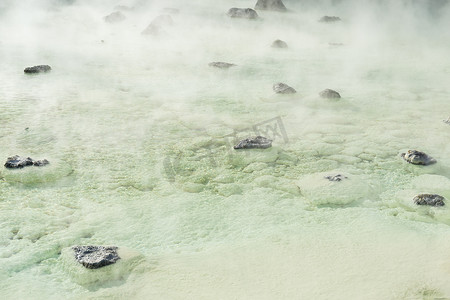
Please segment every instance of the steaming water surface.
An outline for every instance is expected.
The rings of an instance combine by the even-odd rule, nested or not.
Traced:
[[[176,1],[157,3],[103,3],[99,1],[44,1],[38,6],[32,1],[0,4],[0,144],[0,159],[17,154],[51,161],[47,167],[0,171],[0,293],[3,299],[191,299],[417,299],[450,298],[450,213],[448,207],[431,208],[414,206],[412,199],[418,193],[436,193],[450,199],[450,126],[442,121],[450,116],[448,81],[450,72],[448,24],[449,6],[429,7],[424,3],[406,2],[402,4],[350,2],[312,4],[284,1],[291,11],[284,13],[259,11],[259,21],[231,19],[224,14],[231,7],[253,7],[255,1]],[[72,261],[71,245],[116,245],[123,248],[122,261],[113,266],[88,272]],[[255,134],[255,128],[274,140],[272,149],[237,152],[231,149],[234,134],[239,138]],[[168,7],[180,9],[172,15],[174,22],[160,37],[140,35],[151,21]],[[408,149],[423,150],[439,162],[425,167],[407,164],[398,155]],[[104,22],[103,17],[114,11],[114,4],[128,4],[137,8],[123,12],[128,19],[115,25]],[[23,68],[46,63],[54,69],[49,73],[26,77]],[[275,82],[284,82],[298,90],[295,95],[277,95],[271,90]],[[325,88],[336,89],[343,97],[338,101],[319,98],[318,93]],[[342,23],[327,24],[317,22],[322,15],[340,15]],[[226,71],[207,66],[212,60],[237,64]],[[278,38],[288,42],[289,49],[274,49],[269,45]],[[341,182],[330,182],[323,177],[340,173],[349,177]]]

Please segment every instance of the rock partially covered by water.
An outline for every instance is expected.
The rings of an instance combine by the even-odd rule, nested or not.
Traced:
[[[443,120],[443,122],[450,125],[450,117],[448,117],[447,120]]]
[[[156,17],[142,33],[144,35],[159,35],[163,33],[164,33],[164,27],[170,26],[173,25],[173,20],[171,16],[169,15],[161,15],[157,17]]]
[[[287,43],[281,40],[278,39],[274,41],[271,45],[272,48],[288,48],[288,47]]]
[[[255,6],[255,9],[260,10],[266,10],[281,11],[285,11],[287,10],[285,6],[282,1],[283,0],[258,0]]]
[[[324,16],[318,21],[321,22],[328,23],[341,21],[341,19],[339,17],[335,16]]]
[[[17,155],[11,157],[9,157],[4,165],[6,168],[10,168],[15,169],[33,165],[36,166],[43,166],[49,164],[49,161],[45,159],[43,160],[36,160],[36,161],[29,157],[25,158],[26,157],[21,157]]]
[[[413,198],[414,203],[418,205],[438,206],[444,206],[445,204],[444,202],[445,198],[439,195],[435,194],[419,194]]]
[[[257,137],[252,137],[241,140],[238,144],[234,146],[234,149],[263,149],[268,148],[272,146],[272,140],[269,139],[261,136],[255,136]]]
[[[322,91],[318,94],[323,98],[334,99],[341,98],[340,94],[337,92],[333,90],[329,89],[326,89]]]
[[[296,93],[296,90],[288,85],[283,83],[276,83],[273,85],[273,89],[276,93],[283,94],[291,94]]]
[[[25,68],[24,71],[26,73],[39,73],[48,72],[52,69],[51,68],[49,65],[36,65],[38,66],[29,67]]]
[[[347,177],[341,174],[337,174],[335,175],[329,175],[324,177],[324,178],[329,180],[330,181],[335,181],[333,182],[337,181],[338,182],[344,180],[342,179],[347,179]]]
[[[117,252],[118,247],[112,246],[108,247],[102,246],[91,246],[76,246],[72,247],[74,254],[76,260],[85,267],[89,269],[97,269],[107,265],[114,264],[120,258]]]
[[[236,66],[235,64],[223,62],[212,62],[208,64],[209,66],[223,69],[227,69],[231,67]]]
[[[126,19],[125,15],[121,12],[120,11],[116,11],[104,17],[105,22],[112,23],[117,23],[122,21]]]
[[[256,11],[250,8],[230,8],[227,13],[227,15],[233,18],[239,18],[254,19],[258,18],[258,15]]]
[[[409,163],[417,165],[428,165],[436,163],[436,160],[423,152],[415,150],[409,150],[405,153],[401,153],[401,157],[406,161]]]

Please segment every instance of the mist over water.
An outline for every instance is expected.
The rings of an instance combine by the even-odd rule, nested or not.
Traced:
[[[450,117],[448,80],[450,76],[450,4],[446,1],[283,1],[288,12],[258,11],[258,20],[234,19],[225,15],[230,7],[254,7],[256,1],[106,1],[70,0],[22,1],[4,0],[0,2],[0,160],[17,154],[51,161],[49,166],[16,170],[0,168],[0,299],[297,299],[450,299],[450,208],[415,206],[413,196],[422,193],[439,194],[450,200],[450,125],[442,121]],[[116,264],[97,270],[87,270],[73,260],[71,245],[119,245],[122,259]],[[259,134],[274,140],[272,148],[238,152],[231,148],[237,140]],[[438,160],[433,166],[418,166],[406,163],[398,154],[412,148],[423,151]],[[158,36],[140,34],[159,15],[170,15],[173,20]],[[24,67],[48,63],[53,71],[44,74],[24,75]],[[292,95],[275,94],[271,87],[278,82],[286,83],[298,91]],[[126,18],[120,23],[106,23],[104,17],[119,9]],[[340,92],[341,100],[319,98],[319,92],[327,88]],[[225,70],[207,66],[213,61],[232,62],[235,66]],[[342,22],[328,23],[317,22],[324,15],[341,17]],[[288,43],[288,49],[277,49],[270,46],[278,38]],[[332,183],[323,177],[340,173],[348,178]]]

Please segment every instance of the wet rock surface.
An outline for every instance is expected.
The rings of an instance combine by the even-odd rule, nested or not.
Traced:
[[[283,0],[258,0],[255,6],[255,9],[258,10],[266,10],[281,11],[285,11],[287,10],[285,6],[282,1]]]
[[[329,175],[324,177],[324,178],[330,180],[328,181],[338,182],[344,180],[342,179],[346,179],[349,178],[341,174],[337,174],[335,175]]]
[[[342,20],[339,17],[335,16],[323,16],[319,21],[319,22],[328,23],[337,22]]]
[[[336,99],[341,98],[340,94],[337,92],[333,90],[330,89],[326,89],[322,91],[318,94],[323,98],[332,99]]]
[[[257,137],[252,137],[242,140],[237,144],[234,147],[234,149],[263,149],[268,148],[272,146],[272,140],[269,139],[261,136],[255,136]]]
[[[103,246],[94,246],[90,245],[88,246],[76,246],[72,247],[74,254],[76,260],[85,267],[89,269],[97,269],[107,265],[114,264],[120,258],[117,252],[118,247],[112,246],[107,247]]]
[[[258,18],[258,15],[256,11],[250,8],[230,8],[227,13],[228,16],[234,18],[239,18],[254,19]]]
[[[414,203],[418,205],[438,206],[444,206],[445,204],[444,202],[445,198],[439,195],[435,194],[419,194],[413,198]]]
[[[32,74],[35,73],[43,73],[51,71],[51,67],[48,65],[36,65],[38,66],[28,67],[24,69],[24,73]]]
[[[235,64],[223,62],[212,62],[208,64],[210,67],[214,67],[223,69],[227,69],[231,67],[236,66]]]
[[[296,93],[296,90],[288,85],[283,83],[276,83],[273,85],[273,89],[276,93],[281,94],[292,94]]]
[[[436,160],[423,152],[415,150],[409,150],[405,153],[401,153],[401,157],[406,161],[409,163],[417,165],[428,165],[436,163]]]
[[[148,25],[148,27],[142,31],[143,36],[144,35],[159,35],[163,33],[164,33],[164,27],[171,26],[173,25],[173,20],[171,16],[169,15],[161,15],[157,17]]]
[[[110,23],[117,23],[125,20],[126,19],[125,15],[121,12],[120,11],[116,11],[104,17],[105,22]]]
[[[279,40],[275,40],[271,45],[272,48],[288,48],[288,47],[287,43],[283,41],[278,39]]]
[[[16,156],[9,157],[4,165],[7,168],[16,169],[34,165],[35,166],[43,166],[49,164],[49,161],[45,159],[43,160],[36,160],[36,161],[29,157],[21,157],[17,155],[14,155]]]

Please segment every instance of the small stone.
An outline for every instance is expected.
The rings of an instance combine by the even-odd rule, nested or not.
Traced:
[[[250,8],[230,8],[228,12],[227,11],[227,15],[233,18],[239,18],[254,19],[258,18],[258,15],[256,11]]]
[[[438,206],[444,206],[445,204],[444,202],[445,198],[439,195],[435,194],[419,194],[413,198],[414,203],[418,205]]]
[[[332,22],[337,22],[342,20],[338,17],[334,16],[324,16],[318,21],[321,22],[329,23]]]
[[[76,260],[85,267],[89,269],[97,269],[101,267],[113,264],[120,258],[117,252],[118,247],[112,246],[108,247],[102,246],[91,246],[76,246],[72,247],[74,254]]]
[[[120,11],[116,11],[104,17],[105,22],[110,23],[117,23],[125,20],[126,19],[125,15],[121,12]]]
[[[401,153],[401,157],[406,161],[409,163],[417,165],[428,165],[436,163],[435,159],[422,152],[415,150],[409,150],[405,153]]]
[[[260,10],[266,10],[281,11],[285,11],[287,10],[285,6],[282,1],[283,0],[258,0],[255,6],[255,9]]]
[[[287,43],[281,40],[278,39],[274,41],[271,45],[272,48],[288,48],[288,47]]]
[[[326,89],[322,91],[318,94],[323,98],[334,99],[341,98],[340,94],[337,92],[333,90],[329,89]]]
[[[337,181],[338,182],[344,180],[342,179],[346,179],[349,178],[341,174],[336,174],[338,175],[333,175],[325,176],[324,178],[329,180],[330,181],[335,181],[333,182]]]
[[[52,68],[48,65],[36,65],[38,66],[29,67],[25,68],[24,71],[26,73],[33,74],[31,73],[36,73],[49,72],[51,69]]]
[[[283,83],[277,83],[273,85],[273,89],[276,93],[283,94],[292,94],[296,93],[296,90],[288,85]]]
[[[227,69],[231,67],[236,66],[235,64],[223,62],[212,62],[208,64],[209,66],[214,67],[220,68],[223,69]]]
[[[234,146],[234,149],[255,149],[255,148],[259,149],[263,149],[268,148],[272,146],[272,140],[266,138],[261,136],[255,136],[257,137],[252,137],[241,140],[238,144]]]
[[[18,156],[19,155],[14,155],[16,156],[9,157],[4,165],[7,168],[11,168],[15,169],[33,165],[36,166],[43,166],[49,164],[49,161],[45,159],[44,160],[40,160],[34,161],[32,158],[28,157],[27,158]]]

